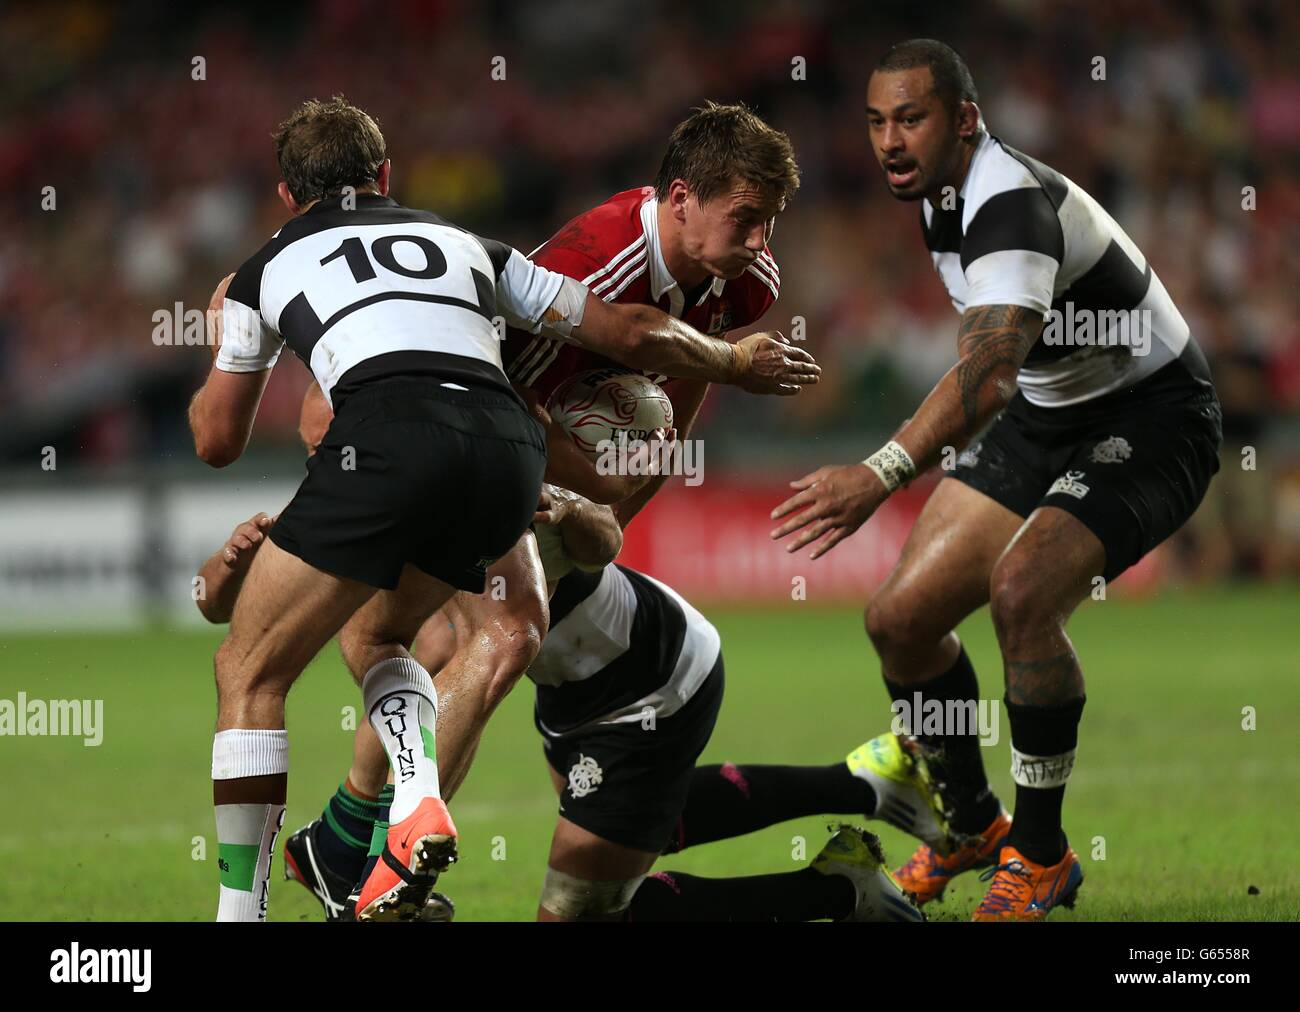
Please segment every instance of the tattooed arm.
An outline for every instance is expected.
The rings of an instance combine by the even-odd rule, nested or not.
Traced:
[[[909,453],[919,474],[938,462],[945,447],[964,447],[1010,400],[1017,390],[1016,375],[1043,326],[1043,314],[1017,305],[972,306],[963,314],[958,335],[959,362],[945,375],[915,413],[893,438]]]
[[[770,514],[773,520],[786,520],[771,533],[778,540],[800,531],[787,548],[791,553],[820,538],[810,557],[815,559],[855,532],[879,507],[898,484],[938,463],[946,446],[962,447],[1005,407],[1017,390],[1016,374],[1043,326],[1043,313],[1013,304],[973,306],[963,314],[958,337],[959,362],[947,372],[888,446],[860,464],[823,467],[790,484],[796,492]]]

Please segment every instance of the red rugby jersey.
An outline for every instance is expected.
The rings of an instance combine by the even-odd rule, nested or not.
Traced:
[[[654,187],[646,186],[618,193],[596,207],[574,218],[529,257],[541,266],[577,279],[607,302],[654,305],[706,334],[719,335],[757,322],[779,296],[779,269],[767,246],[739,278],[729,281],[714,278],[691,307],[685,305],[686,295],[669,274],[660,247]],[[550,336],[509,329],[502,350],[503,364],[511,383],[531,388],[545,404],[557,386],[570,375],[615,364],[576,345]]]

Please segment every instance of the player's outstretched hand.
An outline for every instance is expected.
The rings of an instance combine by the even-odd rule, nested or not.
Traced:
[[[854,533],[876,510],[889,494],[873,470],[860,463],[846,466],[825,466],[790,484],[797,492],[771,512],[773,521],[795,514],[770,534],[776,541],[799,530],[799,536],[787,546],[787,552],[794,552],[824,536],[809,555],[812,560],[825,554],[841,541]]]
[[[253,517],[237,526],[221,551],[222,560],[231,570],[245,567],[249,564],[273,523],[274,519],[266,514],[260,512]]]
[[[737,342],[735,347],[742,356],[737,385],[751,393],[790,396],[798,393],[801,387],[818,383],[821,370],[811,355],[801,348],[794,347],[777,331],[753,334]]]

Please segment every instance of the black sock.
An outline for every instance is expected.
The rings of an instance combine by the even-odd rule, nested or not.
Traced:
[[[1000,804],[988,785],[977,733],[962,735],[916,735],[922,744],[939,752],[940,774],[945,783],[945,798],[953,807],[952,828],[959,833],[979,833],[986,829],[998,814]],[[916,693],[920,693],[923,704],[929,701],[972,700],[978,707],[979,691],[976,674],[963,646],[958,657],[950,669],[928,682],[906,685],[884,679],[892,700],[905,702],[913,710]]]
[[[1066,841],[1061,825],[1061,810],[1066,785],[1048,788],[1028,787],[1018,783],[1012,829],[1007,842],[1032,862],[1048,866],[1056,864],[1065,855]],[[1085,701],[1081,698],[1064,705],[1049,707],[1019,705],[1006,701],[1011,730],[1013,748],[1018,752],[1032,756],[1051,757],[1072,753],[1077,746],[1078,728]]]
[[[674,841],[665,852],[671,853],[707,842],[738,836],[787,820],[812,815],[853,814],[864,816],[876,809],[875,792],[868,783],[852,774],[844,761],[828,766],[737,765],[730,763],[695,768],[686,803],[679,821]]]
[[[798,871],[738,878],[712,879],[672,872],[660,873],[646,877],[634,895],[626,918],[631,921],[701,921],[705,922],[746,921],[806,921],[830,918],[836,920],[849,916],[856,903],[856,893],[851,881],[843,875],[825,875],[809,867]]]

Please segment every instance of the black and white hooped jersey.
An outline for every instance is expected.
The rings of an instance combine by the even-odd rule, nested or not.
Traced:
[[[496,316],[534,332],[559,291],[564,276],[538,267],[508,245],[474,235],[429,212],[402,207],[389,197],[358,193],[347,208],[342,197],[321,201],[291,221],[237,271],[227,291],[223,309],[223,335],[216,366],[229,373],[269,370],[286,344],[310,367],[326,397],[333,402],[360,382],[389,375],[424,374],[489,382],[509,389],[502,367]]]
[[[588,725],[642,722],[652,710],[657,720],[675,714],[692,698],[716,665],[721,649],[721,638],[712,624],[673,589],[637,571],[612,564],[595,573],[574,568],[559,581],[550,603],[551,624],[540,651],[526,673],[537,685],[536,719],[544,734],[553,737]]]
[[[954,207],[945,210],[922,200],[922,228],[935,266],[959,314],[973,306],[1014,304],[1045,314],[1045,330],[1026,357],[1017,380],[1029,402],[1042,407],[1059,407],[1083,402],[1128,387],[1175,361],[1189,387],[1208,387],[1210,380],[1204,357],[1190,336],[1188,325],[1140,250],[1107,212],[1092,197],[1063,175],[986,134],[979,142]]]

